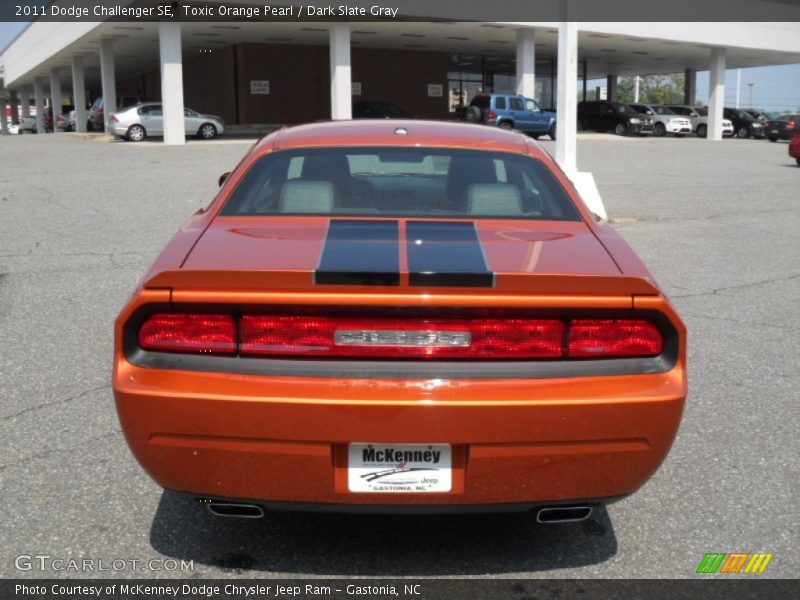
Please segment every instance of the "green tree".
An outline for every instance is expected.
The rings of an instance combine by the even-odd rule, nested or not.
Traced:
[[[674,104],[683,102],[685,77],[681,72],[673,74],[667,74],[640,76],[639,87],[639,102],[646,104]],[[635,77],[623,77],[618,80],[617,95],[618,101],[625,103],[634,102]]]

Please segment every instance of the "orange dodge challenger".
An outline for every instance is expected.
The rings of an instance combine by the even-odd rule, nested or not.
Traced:
[[[261,516],[269,508],[407,512],[530,510],[541,521],[583,520],[598,505],[635,492],[657,470],[676,436],[687,391],[685,327],[640,260],[615,231],[593,217],[556,163],[532,140],[516,133],[471,124],[384,120],[311,124],[279,130],[256,144],[223,183],[214,202],[191,217],[164,249],[116,321],[113,384],[119,417],[129,446],[145,470],[162,487],[202,499],[216,515]]]

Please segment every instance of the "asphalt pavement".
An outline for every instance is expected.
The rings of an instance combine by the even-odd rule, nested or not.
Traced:
[[[800,573],[798,504],[798,415],[800,403],[800,174],[784,143],[736,139],[712,143],[697,139],[582,139],[578,146],[578,165],[594,174],[612,221],[661,282],[688,326],[690,392],[679,436],[664,465],[641,491],[578,524],[537,525],[529,515],[439,516],[368,516],[291,513],[271,514],[259,521],[214,518],[201,506],[165,493],[146,476],[128,450],[117,420],[110,386],[113,320],[151,261],[184,220],[214,196],[218,174],[233,168],[252,141],[191,144],[185,147],[93,141],[61,134],[0,137],[0,503],[0,577],[101,577],[109,573],[16,567],[17,557],[36,554],[65,559],[193,561],[191,572],[124,570],[115,576],[158,577],[446,576],[451,577],[692,578],[705,552],[770,552],[775,555],[762,577],[795,577]]]

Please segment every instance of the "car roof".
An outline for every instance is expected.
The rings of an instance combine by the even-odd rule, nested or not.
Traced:
[[[261,154],[274,150],[313,147],[382,146],[409,146],[457,148],[489,150],[544,156],[544,152],[540,147],[529,145],[521,134],[479,124],[402,119],[388,120],[356,120],[319,122],[284,128],[262,139],[254,149],[254,153]],[[395,134],[398,129],[405,129],[407,134]]]

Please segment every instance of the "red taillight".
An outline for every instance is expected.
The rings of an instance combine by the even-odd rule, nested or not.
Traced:
[[[491,109],[490,109],[488,113],[488,119],[491,120],[495,120],[497,117],[497,115],[495,111]]]
[[[796,124],[796,122],[794,121],[788,121],[786,125],[787,129],[791,129],[795,128]]]
[[[139,344],[142,349],[173,352],[186,352],[216,354],[236,354],[236,330],[233,317],[229,315],[199,314],[155,314],[146,320],[139,332]]]
[[[405,319],[354,319],[323,317],[272,316],[243,316],[241,323],[241,352],[245,355],[284,355],[293,354],[337,356],[401,357],[406,356],[426,358],[448,357],[459,358],[540,358],[561,356],[564,323],[558,320],[542,319],[409,320]]]
[[[114,115],[112,114],[109,120],[112,123],[117,123],[119,122],[118,118]]]
[[[663,339],[659,328],[648,320],[626,319],[477,318],[473,319],[357,318],[324,316],[274,315],[245,315],[237,322],[231,315],[211,314],[159,314],[149,317],[139,330],[139,345],[144,350],[256,356],[391,358],[528,359],[585,359],[657,356],[663,351]]]
[[[576,319],[571,322],[567,350],[569,357],[576,358],[651,356],[656,356],[662,352],[663,342],[661,334],[657,327],[648,321],[629,319]]]

